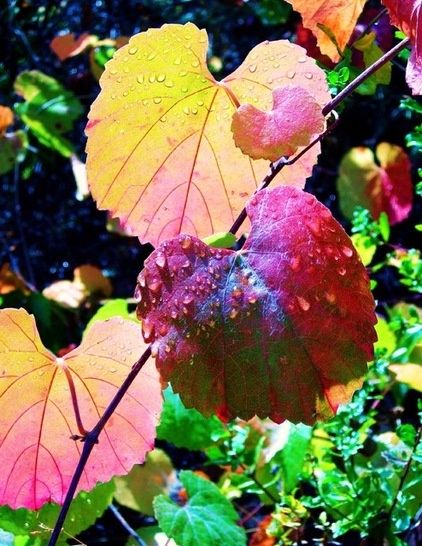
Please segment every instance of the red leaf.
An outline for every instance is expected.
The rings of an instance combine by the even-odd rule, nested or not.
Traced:
[[[60,60],[63,61],[82,52],[89,46],[94,44],[97,40],[97,38],[86,33],[82,34],[76,40],[74,33],[70,33],[57,36],[50,42],[50,47]]]
[[[81,452],[82,444],[69,438],[78,433],[67,379],[66,367],[74,382],[83,425],[88,431],[94,426],[136,360],[147,346],[139,339],[139,326],[133,322],[116,319],[95,323],[88,332],[81,345],[61,358],[57,358],[43,346],[36,329],[34,318],[21,309],[0,310],[0,458],[2,462],[0,477],[0,504],[7,504],[13,508],[38,509],[47,502],[62,503]],[[148,362],[106,426],[83,474],[78,490],[91,490],[98,481],[107,481],[115,474],[127,474],[135,463],[143,462],[146,452],[153,448],[156,426],[162,404],[161,387],[157,372],[152,362]]]
[[[422,94],[422,0],[382,0],[382,2],[387,8],[389,12],[391,23],[401,29],[403,33],[409,37],[412,45],[412,50],[408,62],[406,72],[406,80],[414,95]]]
[[[248,203],[247,210],[252,223],[252,230],[243,249],[238,251],[211,248],[195,237],[183,235],[165,242],[153,252],[139,276],[136,293],[139,316],[143,318],[143,333],[146,341],[152,341],[152,350],[163,378],[171,382],[187,407],[195,407],[206,415],[217,413],[228,421],[237,416],[247,420],[256,415],[280,422],[286,419],[311,423],[316,419],[327,419],[334,415],[339,404],[346,403],[361,384],[367,361],[372,358],[372,344],[375,339],[374,325],[374,304],[366,273],[349,238],[327,209],[312,196],[292,187],[278,187],[260,192]]]
[[[352,218],[355,207],[360,206],[369,209],[373,218],[378,219],[381,212],[386,212],[391,226],[407,218],[412,208],[413,192],[410,161],[405,151],[399,146],[383,142],[376,147],[375,154],[369,148],[363,147],[352,148],[342,159],[339,170],[339,176],[337,180],[337,186],[340,198],[341,209],[347,218]],[[375,161],[376,156],[379,166]]]
[[[325,124],[325,119],[322,113],[320,105],[306,89],[300,86],[287,85],[273,90],[273,109],[267,113],[250,104],[245,104],[240,106],[233,116],[232,129],[234,139],[237,147],[254,159],[264,159],[275,161],[284,156],[289,156],[295,153],[300,146],[307,146],[319,134],[323,132]]]
[[[110,210],[133,235],[156,246],[162,241],[185,231],[202,238],[216,232],[225,231],[233,222],[268,171],[268,163],[262,160],[252,161],[235,146],[230,128],[233,115],[240,103],[250,103],[265,111],[272,109],[272,89],[291,84],[305,87],[322,108],[330,99],[324,73],[306,54],[304,49],[285,40],[261,43],[252,50],[239,68],[221,82],[217,82],[209,71],[206,62],[208,42],[206,32],[189,23],[185,25],[168,25],[133,36],[128,45],[120,49],[108,63],[101,79],[102,91],[92,106],[87,127],[87,169],[90,188],[99,208]],[[303,187],[315,164],[320,148],[317,144],[298,161],[281,172],[276,182]]]

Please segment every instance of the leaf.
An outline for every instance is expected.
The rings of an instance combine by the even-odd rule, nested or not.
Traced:
[[[326,55],[336,62],[341,59],[336,46],[327,34],[321,28],[321,26],[326,27],[334,37],[341,52],[343,52],[352,34],[358,19],[363,9],[366,0],[314,0],[312,3],[307,0],[287,0],[301,16],[305,27],[310,29],[317,38],[318,45],[322,53]]]
[[[184,506],[179,506],[169,499],[160,494],[154,501],[155,516],[162,530],[180,546],[214,546],[221,543],[227,546],[239,546],[246,545],[246,535],[244,529],[234,523],[239,519],[238,515],[231,504],[218,489],[216,485],[190,471],[180,471],[180,480],[186,489],[188,500]]]
[[[367,69],[370,66],[383,56],[383,52],[379,46],[375,42],[376,36],[375,32],[370,32],[361,37],[358,41],[353,44],[355,48],[363,53],[364,62]],[[391,79],[391,72],[392,62],[386,63],[372,75],[363,82],[359,87],[359,92],[362,94],[371,94],[375,93],[376,89],[379,84],[388,85]]]
[[[208,42],[206,33],[190,23],[183,25],[165,25],[159,29],[151,29],[132,37],[129,44],[116,52],[101,79],[101,93],[91,107],[87,129],[87,166],[90,189],[99,208],[108,210],[144,242],[150,241],[154,245],[183,231],[191,233],[201,238],[213,233],[227,230],[269,170],[266,161],[252,161],[235,147],[230,129],[232,117],[240,103],[250,103],[265,111],[271,110],[273,89],[286,85],[300,85],[308,90],[322,108],[330,99],[324,73],[306,54],[305,50],[284,40],[262,43],[253,49],[239,68],[221,82],[217,82],[207,68],[206,59]],[[298,162],[282,171],[277,181],[302,187],[316,161],[320,146],[315,146]]]
[[[204,243],[215,248],[229,248],[233,246],[236,242],[236,237],[232,233],[228,232],[219,232],[202,239]]]
[[[327,209],[312,196],[292,187],[281,186],[259,192],[246,206],[253,227],[244,247],[238,251],[210,248],[195,237],[183,234],[165,242],[146,260],[144,270],[139,274],[136,292],[138,317],[142,317],[144,340],[151,342],[158,369],[166,381],[170,381],[175,392],[179,392],[185,407],[194,407],[206,415],[217,414],[221,419],[268,417],[279,423],[286,419],[296,422],[313,423],[316,418],[328,419],[335,413],[339,404],[346,403],[361,384],[367,361],[372,359],[372,344],[375,339],[373,302],[367,275],[349,238]]]
[[[184,407],[179,395],[174,393],[169,386],[164,392],[165,401],[164,401],[160,424],[157,429],[157,438],[165,440],[172,443],[177,447],[182,447],[192,451],[199,450],[203,450],[211,446],[216,433],[221,434],[223,430],[223,426],[220,420],[214,415],[209,417],[205,417],[195,409],[188,409]]]
[[[14,83],[15,91],[24,98],[25,102],[14,105],[16,112],[21,116],[22,120],[41,143],[46,146],[53,149],[66,157],[70,157],[73,152],[73,146],[62,134],[72,129],[73,123],[83,112],[82,106],[72,92],[67,90],[55,79],[36,70],[21,72]]]
[[[82,449],[82,444],[69,438],[78,432],[75,419],[67,375],[73,380],[83,425],[88,431],[95,425],[134,363],[144,351],[145,345],[139,338],[139,326],[130,321],[115,319],[94,324],[80,346],[62,358],[57,358],[43,346],[37,332],[34,319],[23,310],[8,309],[0,311],[0,352],[1,356],[0,391],[0,457],[2,461],[2,472],[0,476],[0,504],[7,504],[13,508],[24,507],[36,510],[48,502],[62,503]],[[147,451],[153,448],[156,426],[162,403],[161,386],[153,364],[147,363],[110,420],[101,436],[79,485],[78,490],[91,490],[98,481],[107,481],[114,475],[127,473],[134,463],[143,461]]]
[[[396,376],[397,381],[407,384],[411,388],[422,392],[422,367],[420,364],[410,363],[404,364],[390,364],[389,368]]]
[[[143,465],[135,465],[128,475],[114,478],[117,489],[115,494],[115,498],[119,504],[141,513],[152,516],[154,515],[153,507],[153,499],[159,494],[169,494],[172,487],[176,485],[176,473],[170,459],[166,453],[160,449],[156,448],[152,452],[148,453],[145,461]]]
[[[387,215],[391,226],[407,218],[412,208],[413,194],[413,189],[410,171],[411,163],[405,151],[399,146],[383,142],[376,146],[375,154],[367,147],[358,147],[350,149],[341,160],[337,182],[337,189],[339,193],[341,211],[346,217],[351,218],[356,207],[361,206],[369,210],[373,218],[377,220],[384,211]],[[379,166],[375,160],[379,161]]]
[[[305,88],[291,85],[277,88],[272,92],[273,98],[273,107],[271,111],[265,112],[248,103],[240,106],[233,116],[232,129],[236,146],[253,159],[265,159],[276,162],[280,157],[294,155],[300,146],[307,146],[317,136],[324,131],[325,121],[319,104]]]
[[[14,117],[12,111],[9,107],[0,105],[0,138],[3,137],[8,127],[13,124]]]
[[[55,37],[50,43],[50,47],[60,60],[63,61],[82,52],[90,46],[94,46],[98,40],[97,38],[86,33],[82,34],[76,40],[74,33],[67,33]]]
[[[414,95],[422,95],[422,0],[382,0],[382,3],[387,7],[392,25],[396,26],[405,34],[409,37],[412,47],[406,70],[406,80]]]
[[[97,485],[90,493],[82,491],[76,496],[71,505],[58,544],[64,546],[68,543],[69,536],[75,536],[92,525],[104,512],[112,501],[116,485],[112,482]],[[39,511],[33,511],[22,508],[14,510],[7,506],[0,506],[0,528],[11,532],[16,536],[37,536],[43,545],[47,544],[60,512],[60,506],[54,503],[44,505]]]
[[[17,162],[22,162],[25,157],[28,145],[28,139],[26,133],[23,131],[19,130],[12,133],[6,133],[4,136],[0,137],[0,175],[4,174],[12,170]]]

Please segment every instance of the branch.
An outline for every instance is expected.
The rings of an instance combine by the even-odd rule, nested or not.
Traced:
[[[118,390],[96,425],[82,440],[84,444],[80,459],[74,473],[62,507],[49,542],[47,546],[55,546],[60,534],[65,520],[87,461],[94,447],[98,442],[98,437],[132,383],[140,371],[151,355],[151,348],[148,347],[132,368],[127,377]]]

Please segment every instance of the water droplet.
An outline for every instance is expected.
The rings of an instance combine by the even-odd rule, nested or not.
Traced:
[[[258,299],[256,296],[249,296],[247,299],[248,303],[251,304],[251,305],[256,303]]]
[[[236,318],[236,317],[238,314],[238,310],[234,308],[232,309],[231,310],[229,314],[229,318],[232,319]]]
[[[190,294],[189,294],[185,296],[185,297],[182,301],[183,304],[187,305],[191,303],[194,299],[194,296]]]
[[[294,72],[296,71],[291,70],[286,73],[287,78],[292,79],[294,78],[296,73]]]
[[[303,311],[305,311],[309,310],[310,306],[310,303],[304,298],[300,296],[296,296],[296,299],[299,306]]]
[[[122,77],[120,76],[119,75],[116,79],[117,82],[120,83],[122,82]]]
[[[311,231],[314,235],[320,235],[321,233],[321,225],[319,219],[316,217],[314,217],[307,221],[307,225]]]
[[[233,297],[233,298],[238,299],[242,298],[243,294],[243,290],[238,286],[234,286],[231,293]]]
[[[167,88],[171,88],[175,85],[174,84],[172,80],[166,79],[165,83],[164,84]]]
[[[162,116],[160,119],[161,122],[166,122],[167,121],[167,117],[166,116]]]
[[[109,370],[109,372],[113,373],[117,372],[117,368],[113,367],[110,367]]]
[[[150,74],[148,78],[148,80],[150,83],[154,83],[156,81],[156,77],[155,74]]]
[[[293,256],[290,261],[290,269],[295,272],[296,272],[300,269],[301,263],[301,256],[299,255],[295,255],[297,256]]]
[[[180,77],[185,77],[187,75],[187,71],[180,71],[179,74]]]
[[[336,302],[336,298],[335,294],[331,292],[327,292],[326,294],[326,298],[327,300],[330,304],[334,304]]]
[[[351,248],[344,246],[342,247],[341,248],[341,252],[347,257],[352,257],[353,255],[353,250]]]
[[[249,71],[252,73],[256,72],[257,68],[257,65],[255,64],[249,66]]]
[[[40,377],[44,375],[44,371],[42,370],[38,370],[38,374]]]
[[[156,56],[156,54],[157,53],[153,52],[149,54],[147,58],[148,62],[149,61],[153,60]]]
[[[204,102],[202,100],[198,100],[197,103],[197,105],[201,107],[202,106],[204,106]]]
[[[189,115],[190,111],[190,109],[186,107],[185,108],[184,106],[183,111],[186,115]]]
[[[116,68],[112,67],[109,71],[111,75],[116,75],[118,71],[117,70]]]
[[[133,55],[137,53],[138,49],[137,47],[133,46],[129,48],[128,53],[131,55]]]
[[[149,104],[149,100],[145,99],[143,99],[142,102],[143,105],[146,106]]]
[[[310,81],[313,77],[313,74],[309,72],[306,72],[305,74],[305,78],[309,79]]]
[[[162,100],[160,97],[155,97],[153,100],[154,103],[156,104],[160,104]]]
[[[117,95],[113,93],[112,95],[111,93],[111,99],[114,100],[117,98]]]
[[[192,247],[192,240],[190,236],[186,235],[183,235],[179,237],[179,241],[182,248],[182,249],[187,250]]]
[[[151,292],[155,294],[159,293],[161,289],[163,284],[162,281],[154,277],[150,283],[148,283],[148,287]]]
[[[155,258],[155,262],[158,268],[163,269],[166,265],[167,261],[166,256],[163,252],[158,251],[156,254]]]
[[[345,267],[341,267],[338,269],[338,273],[342,276],[344,276],[346,273],[347,272]]]
[[[153,323],[147,318],[143,321],[142,325],[142,329],[145,342],[149,342],[153,340],[154,336],[155,327]]]
[[[177,312],[173,310],[170,315],[172,319],[175,319],[173,320],[177,319],[178,315],[178,313]]]
[[[161,83],[165,81],[166,77],[166,75],[162,73],[161,73],[159,74],[158,74],[156,78],[159,83]]]
[[[305,63],[307,60],[308,59],[304,56],[301,56],[296,60],[300,63]]]
[[[186,87],[182,87],[181,90],[183,93],[187,93],[188,92],[188,88]]]

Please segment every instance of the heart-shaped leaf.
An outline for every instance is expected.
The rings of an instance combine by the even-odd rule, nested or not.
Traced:
[[[246,154],[255,159],[264,159],[275,161],[282,156],[289,156],[295,153],[300,146],[306,146],[319,134],[323,132],[325,125],[325,119],[318,103],[306,89],[300,86],[286,86],[273,89],[273,109],[267,113],[250,104],[245,104],[240,106],[233,116],[232,130],[236,145]]]
[[[330,100],[324,73],[306,53],[304,49],[285,40],[263,43],[255,47],[236,71],[221,82],[217,82],[207,68],[206,61],[208,42],[206,33],[190,23],[185,25],[165,25],[159,29],[150,29],[131,38],[130,43],[115,53],[100,81],[102,91],[92,106],[87,127],[87,167],[90,190],[100,209],[107,209],[144,242],[150,241],[155,246],[161,241],[185,231],[200,237],[227,230],[268,171],[268,163],[262,160],[253,162],[235,146],[230,129],[233,115],[240,103],[250,103],[267,112],[272,107],[272,89],[291,84],[305,86],[321,107]],[[315,146],[298,162],[282,171],[277,181],[303,187],[316,161],[320,147]]]
[[[411,175],[411,164],[407,153],[399,146],[384,142],[377,144],[374,155],[371,149],[362,146],[350,149],[341,160],[337,182],[341,209],[347,218],[352,218],[355,207],[360,206],[369,209],[373,218],[378,219],[383,211],[387,214],[390,225],[394,225],[408,217],[412,207],[413,197],[413,189]]]
[[[213,483],[189,471],[181,471],[180,479],[185,488],[188,499],[184,506],[179,506],[169,499],[162,495],[157,496],[153,502],[155,514],[161,528],[170,538],[174,538],[177,543],[186,546],[213,546],[220,543],[226,546],[246,546],[246,537],[244,529],[234,523],[239,519],[238,515],[231,504]]]
[[[280,186],[260,192],[250,200],[247,210],[252,223],[252,230],[242,250],[212,249],[193,236],[183,235],[165,242],[151,254],[139,276],[137,285],[138,315],[143,318],[143,333],[146,341],[151,341],[158,368],[165,380],[169,380],[187,407],[194,407],[206,415],[218,414],[222,419],[268,417],[278,422],[288,419],[295,422],[313,423],[317,419],[327,419],[334,415],[339,404],[346,403],[361,384],[367,361],[371,359],[375,330],[374,301],[370,291],[368,278],[350,239],[328,210],[312,196],[293,187]]]
[[[47,502],[62,503],[82,449],[81,443],[69,437],[78,433],[72,403],[69,376],[73,382],[83,425],[88,431],[95,425],[133,365],[146,348],[138,333],[140,325],[118,318],[93,324],[80,346],[62,358],[57,358],[43,346],[36,329],[34,318],[21,308],[0,310],[0,458],[2,462],[0,477],[0,504],[7,504],[13,508],[24,507],[37,510]],[[99,445],[95,447],[77,490],[91,490],[98,481],[107,481],[115,474],[127,474],[133,465],[144,460],[146,452],[153,448],[156,426],[162,405],[161,384],[153,363],[148,361],[100,436]]]

